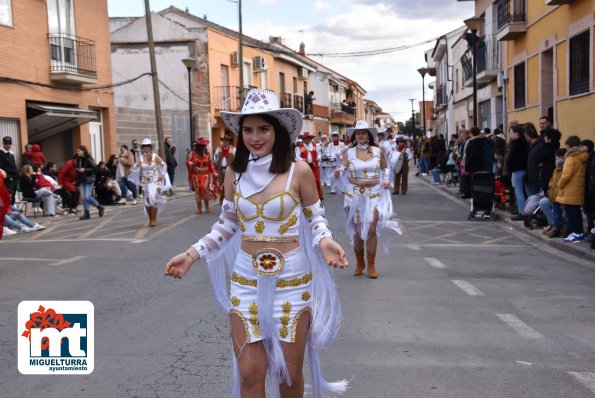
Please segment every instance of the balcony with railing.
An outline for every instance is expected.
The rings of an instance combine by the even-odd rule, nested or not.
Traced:
[[[476,46],[477,66],[477,83],[480,88],[496,80],[500,69],[500,56],[498,42],[495,35],[487,35],[482,38],[479,38]],[[472,72],[473,50],[471,48],[466,51],[461,60],[464,75],[465,87],[472,87],[473,83]]]
[[[301,96],[297,94],[294,94],[293,97],[294,108],[298,110],[302,113],[304,113],[304,98]]]
[[[95,45],[94,41],[67,34],[61,33],[55,34],[51,32],[48,36],[51,62],[50,65],[50,76],[51,80],[67,83],[82,84],[92,84],[97,82],[96,58],[95,53]]]
[[[292,94],[288,93],[281,93],[280,96],[280,106],[283,108],[292,108]]]
[[[437,86],[435,97],[435,109],[440,110],[448,105],[448,98],[447,85],[444,83]]]
[[[240,94],[240,90],[239,86],[214,86],[211,98],[211,102],[212,102],[216,112],[216,116],[218,116],[218,111],[228,111],[235,112],[240,111],[242,106],[241,101]]]
[[[353,126],[356,121],[356,109],[344,103],[332,103],[331,106],[331,124],[342,126]]]
[[[505,41],[514,39],[527,32],[527,0],[497,0],[497,29],[498,27],[497,38],[498,41]]]

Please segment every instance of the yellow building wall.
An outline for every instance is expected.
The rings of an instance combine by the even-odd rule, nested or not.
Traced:
[[[542,1],[527,1],[527,32],[508,42],[505,66],[508,70],[508,74],[511,78],[508,87],[507,111],[509,120],[537,123],[541,114],[541,52],[554,48],[554,104],[555,126],[566,136],[575,134],[583,138],[595,139],[595,131],[595,53],[595,47],[591,49],[591,63],[592,71],[589,92],[577,96],[569,97],[569,82],[568,71],[569,53],[568,38],[584,30],[573,31],[573,24],[589,21],[587,26],[591,31],[591,43],[595,43],[595,0],[575,0],[571,5],[548,6]],[[513,66],[524,60],[526,64],[526,108],[514,110],[514,91]]]

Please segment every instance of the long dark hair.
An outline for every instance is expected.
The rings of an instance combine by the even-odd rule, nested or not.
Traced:
[[[86,146],[82,145],[77,148],[84,152],[84,157],[90,157],[90,155],[89,151]]]
[[[273,174],[281,174],[287,172],[295,158],[295,153],[291,149],[291,145],[290,134],[275,117],[265,114],[260,115],[254,115],[260,117],[268,123],[272,125],[275,132],[275,140],[272,151],[272,162],[268,171]],[[246,116],[240,118],[240,132],[238,136],[236,153],[231,164],[232,169],[238,173],[242,173],[246,171],[250,153],[243,140],[243,123]]]
[[[378,146],[375,141],[372,134],[371,134],[369,130],[366,129],[365,131],[367,132],[368,136],[368,145],[371,146]],[[355,137],[358,130],[355,130],[352,134],[351,138],[351,142],[353,146],[357,146],[356,138]]]

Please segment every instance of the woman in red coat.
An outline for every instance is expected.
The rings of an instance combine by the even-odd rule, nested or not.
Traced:
[[[79,191],[76,185],[76,164],[74,158],[65,162],[58,174],[58,182],[61,187],[58,193],[61,195],[62,199],[63,207],[68,206],[69,213],[76,215],[79,198]]]

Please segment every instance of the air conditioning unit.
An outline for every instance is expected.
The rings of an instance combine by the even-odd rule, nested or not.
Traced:
[[[298,67],[298,78],[301,80],[307,80],[308,78],[308,73],[309,73],[308,69],[304,67],[300,67],[299,69]]]
[[[497,85],[499,88],[503,88],[507,82],[508,81],[508,77],[507,70],[502,70],[504,71],[500,71],[497,76]]]
[[[234,51],[231,55],[231,65],[237,66],[240,65],[240,60],[239,53],[236,51]]]
[[[255,58],[254,56],[254,70],[257,71],[265,71],[266,69],[266,63],[265,58],[260,56],[256,56]]]

